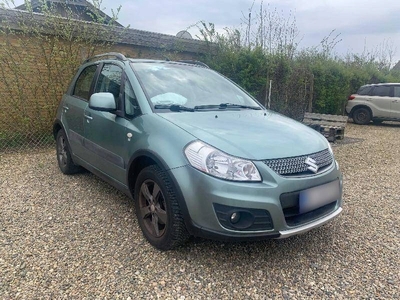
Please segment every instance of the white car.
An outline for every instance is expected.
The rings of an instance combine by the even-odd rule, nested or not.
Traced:
[[[382,83],[378,84],[373,84],[361,86],[356,94],[350,95],[346,106],[346,111],[349,117],[353,118],[354,123],[364,125],[370,123],[371,119],[374,123],[379,123],[383,121],[400,121],[400,83]]]

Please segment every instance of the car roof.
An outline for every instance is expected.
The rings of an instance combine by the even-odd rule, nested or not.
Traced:
[[[206,68],[210,68],[206,64],[200,61],[194,60],[179,60],[175,61],[165,60],[143,59],[133,58],[128,58],[124,55],[120,53],[116,52],[108,52],[110,53],[105,53],[97,55],[94,56],[85,60],[84,63],[85,64],[93,62],[106,61],[115,61],[137,63],[159,63],[180,64],[184,64]]]
[[[129,58],[128,60],[133,63],[158,63],[177,64],[184,64],[189,65],[206,68],[209,68],[209,66],[204,63],[200,61],[194,60],[176,60],[178,61],[163,60],[143,59],[135,59]]]
[[[374,84],[367,84],[360,87],[376,86],[389,85],[400,85],[400,83],[378,83]]]

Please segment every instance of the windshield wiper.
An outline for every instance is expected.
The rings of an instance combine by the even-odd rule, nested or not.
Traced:
[[[222,103],[218,105],[205,105],[195,106],[194,108],[195,110],[208,109],[222,109],[233,108],[237,108],[257,110],[261,110],[261,107],[257,106],[250,106],[237,104],[227,103]]]
[[[154,106],[155,109],[168,109],[174,112],[178,112],[183,111],[193,112],[197,110],[218,109],[218,110],[223,109],[227,109],[231,108],[236,109],[244,109],[261,110],[262,108],[258,106],[250,106],[237,104],[227,103],[220,103],[222,104],[214,105],[202,105],[196,106],[193,108],[188,107],[176,104],[168,105],[163,105],[159,104]]]
[[[193,112],[195,111],[195,109],[188,107],[187,107],[180,105],[174,104],[172,105],[155,105],[154,108],[157,109],[168,109],[174,112],[186,111]]]

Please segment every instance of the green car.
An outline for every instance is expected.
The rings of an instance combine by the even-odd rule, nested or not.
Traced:
[[[60,103],[53,129],[56,140],[58,165],[64,174],[73,174],[85,168],[125,193],[134,200],[136,214],[143,234],[154,247],[163,250],[171,249],[185,242],[191,235],[222,240],[249,240],[271,238],[283,238],[299,234],[320,226],[339,215],[342,210],[342,176],[329,144],[322,135],[298,122],[266,109],[237,85],[200,62],[183,61],[179,62],[130,59],[119,53],[107,53],[87,60],[80,68]]]

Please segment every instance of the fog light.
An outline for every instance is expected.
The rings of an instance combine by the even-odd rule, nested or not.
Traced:
[[[240,219],[240,214],[239,212],[236,212],[232,213],[232,214],[230,218],[230,220],[232,224],[236,224]]]

